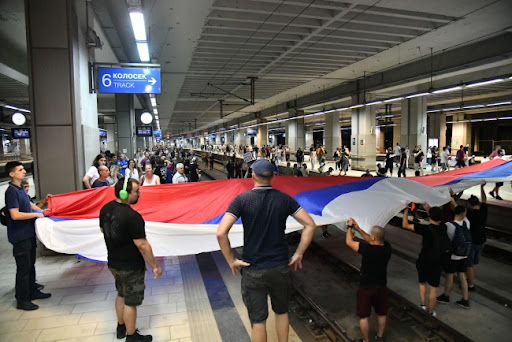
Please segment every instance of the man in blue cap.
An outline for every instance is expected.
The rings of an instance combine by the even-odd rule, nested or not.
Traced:
[[[290,281],[289,268],[302,268],[302,257],[312,239],[316,226],[309,214],[290,196],[272,188],[273,166],[268,160],[261,159],[253,162],[252,169],[253,189],[237,196],[230,204],[218,228],[217,236],[221,250],[234,275],[240,270],[242,277],[241,285],[243,301],[247,308],[252,327],[252,341],[267,341],[266,320],[268,316],[268,310],[267,297],[270,296],[275,317],[278,342],[288,341],[289,324],[288,311],[288,304],[290,293]],[[290,259],[288,252],[288,245],[285,239],[286,220],[291,214],[304,228],[299,246]],[[227,235],[237,219],[241,218],[244,231],[244,246],[241,260],[235,258]]]

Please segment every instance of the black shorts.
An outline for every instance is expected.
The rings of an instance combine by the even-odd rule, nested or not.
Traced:
[[[357,316],[362,319],[371,316],[371,307],[373,306],[375,311],[377,315],[382,316],[386,316],[388,309],[388,291],[386,287],[382,288],[372,288],[368,289],[362,288],[358,288],[357,295]]]
[[[291,292],[289,266],[283,265],[274,268],[258,270],[251,270],[250,268],[244,267],[241,272],[242,276],[241,290],[243,301],[247,309],[251,323],[257,323],[264,322],[268,316],[268,296],[270,296],[272,309],[276,314],[283,314],[288,312],[288,305]]]
[[[465,259],[455,260],[449,260],[444,268],[446,273],[451,273],[449,274],[458,273],[463,273],[467,271],[467,258],[463,258]]]
[[[416,263],[416,267],[418,272],[418,279],[419,283],[427,283],[433,287],[438,287],[440,283],[441,267],[440,263],[434,262],[427,262],[426,260],[419,258]]]
[[[109,266],[109,269],[114,277],[115,281],[115,286],[119,296],[124,298],[125,305],[130,306],[137,306],[141,305],[144,298],[145,282],[144,284],[145,273],[145,269],[137,270],[117,270]]]

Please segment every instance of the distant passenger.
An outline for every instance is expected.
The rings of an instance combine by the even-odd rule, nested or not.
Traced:
[[[379,162],[377,165],[377,176],[380,177],[384,177],[388,176],[385,174],[387,173],[386,171],[387,169],[382,167],[382,166]]]
[[[460,149],[457,151],[456,156],[456,167],[462,168],[466,166],[465,160],[466,156],[466,152],[464,150],[464,146],[462,145],[460,145]]]
[[[217,230],[217,237],[222,252],[234,275],[240,270],[242,277],[241,285],[243,300],[247,308],[249,317],[252,327],[252,341],[267,341],[266,324],[268,313],[268,296],[270,296],[275,318],[278,342],[288,342],[289,326],[288,307],[290,291],[290,279],[289,268],[302,268],[302,262],[303,256],[312,239],[316,227],[314,222],[307,212],[290,196],[272,188],[273,166],[268,160],[261,159],[253,163],[252,168],[253,189],[239,195],[231,202]],[[287,242],[285,238],[286,218],[291,215],[304,227],[300,242],[293,256],[289,258]],[[233,225],[240,217],[242,221],[244,232],[244,248],[241,260],[237,259],[232,250],[228,236],[229,232]]]
[[[393,151],[391,147],[389,147],[386,153],[385,167],[385,171],[384,174],[387,175],[387,171],[389,170],[391,177],[393,174],[393,157],[394,159]]]
[[[445,262],[443,266],[446,273],[446,278],[444,290],[444,293],[437,297],[437,301],[443,304],[447,304],[451,301],[449,297],[453,286],[453,281],[454,273],[458,273],[461,289],[463,294],[463,298],[455,303],[466,309],[470,308],[468,293],[468,284],[466,279],[467,263],[467,258],[470,252],[471,237],[470,228],[470,223],[466,216],[466,207],[459,205],[455,207],[455,217],[453,221],[445,223],[447,228],[447,233],[449,238],[452,243],[452,251],[450,259]],[[460,238],[464,238],[461,242]]]
[[[92,183],[92,188],[104,187],[105,186],[110,186],[110,183],[108,182],[108,178],[110,174],[108,167],[104,165],[100,165],[98,168],[99,174],[99,178]]]
[[[448,150],[446,146],[444,146],[441,153],[440,158],[440,166],[443,172],[449,170],[449,154]]]
[[[449,240],[446,231],[446,226],[441,224],[442,212],[441,208],[437,207],[432,207],[428,209],[429,217],[429,225],[425,225],[417,223],[411,225],[408,221],[408,215],[409,209],[407,205],[404,210],[402,227],[422,235],[422,247],[416,263],[416,268],[418,272],[420,303],[421,308],[429,312],[433,316],[437,316],[434,310],[437,298],[436,290],[440,283],[441,269],[441,262],[445,255],[445,250],[449,249]],[[427,290],[427,283],[430,289],[428,299],[428,303],[426,302]],[[424,203],[424,207],[428,207],[428,203]],[[436,242],[437,248],[434,245],[434,238]]]
[[[401,177],[402,174],[404,176],[402,177],[406,177],[406,172],[407,166],[408,160],[407,162],[408,157],[405,148],[401,148],[400,164],[399,166],[398,173],[398,177]]]
[[[495,186],[489,193],[492,197],[497,199],[498,200],[503,200],[499,195],[499,189],[505,184],[502,182],[499,182],[495,183]],[[502,149],[500,149],[497,155],[493,157],[493,155],[495,151],[491,154],[490,159],[502,159],[505,154],[505,151]]]
[[[475,287],[474,279],[476,267],[479,263],[481,254],[486,242],[486,226],[488,211],[485,192],[484,189],[485,181],[481,186],[481,201],[476,196],[472,195],[468,200],[469,208],[467,212],[467,217],[470,223],[472,240],[471,249],[468,258],[467,278],[468,282],[468,290],[473,291]]]
[[[384,229],[379,226],[374,226],[369,235],[360,228],[356,221],[351,218],[347,221],[346,245],[363,256],[360,271],[360,281],[359,288],[357,292],[357,314],[360,319],[360,327],[364,342],[370,341],[369,337],[370,331],[368,318],[370,317],[372,305],[378,317],[378,331],[374,341],[382,342],[385,329],[388,307],[387,272],[387,267],[392,251],[390,244],[384,240]],[[366,242],[361,242],[355,241],[353,237],[354,233],[353,229],[357,230]]]
[[[146,162],[145,165],[145,174],[141,177],[140,182],[140,186],[146,186],[161,185],[160,180],[158,176],[154,174],[153,170],[153,166],[150,162]]]
[[[128,163],[128,167],[127,172],[128,172],[127,176],[138,181],[140,177],[139,178],[139,173],[137,167],[137,163],[134,159],[130,159]]]
[[[360,176],[363,177],[373,177],[373,175],[371,174],[369,169],[366,169],[365,173]]]
[[[83,178],[83,182],[84,186],[86,189],[90,189],[94,181],[99,178],[98,166],[102,165],[106,165],[106,159],[102,154],[98,154],[95,158],[91,166]]]
[[[128,161],[125,154],[120,154],[120,156],[116,164],[118,168],[119,172],[122,177],[125,177],[125,172],[128,167]]]
[[[189,170],[190,183],[191,182],[198,182],[200,178],[200,175],[201,171],[198,166],[197,163],[197,157],[193,157],[190,163]]]

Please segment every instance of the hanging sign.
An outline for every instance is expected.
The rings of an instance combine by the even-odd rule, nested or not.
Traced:
[[[100,67],[98,70],[98,89],[100,93],[161,93],[160,69],[156,68],[110,68]]]

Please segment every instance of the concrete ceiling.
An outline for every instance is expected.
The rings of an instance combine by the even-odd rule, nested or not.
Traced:
[[[365,97],[382,98],[512,74],[512,1],[506,0],[379,0],[342,1],[334,0],[164,0],[142,0],[152,61],[161,65],[162,77],[162,94],[156,96],[162,130],[174,135],[191,131],[202,132],[266,117],[275,118],[287,115],[287,109],[297,105],[308,112],[345,105],[367,84]],[[128,5],[123,0],[91,0],[98,26],[95,30],[105,44],[102,50],[96,50],[96,62],[139,62],[128,16]],[[0,52],[0,62],[26,75],[26,70],[19,66],[19,54],[26,54],[25,34],[19,34],[19,26],[24,25],[23,0],[3,0],[0,6],[0,42],[16,48],[13,53]],[[474,88],[464,98],[511,98],[512,81],[494,86]],[[20,101],[22,91],[8,91],[4,74],[0,80],[0,100]],[[460,94],[449,93],[429,96],[429,106],[438,106],[447,101],[455,101]],[[113,110],[111,97],[100,95],[99,108],[105,111]],[[254,94],[255,103],[251,105],[251,89],[248,77],[256,77]],[[219,100],[224,100],[223,119],[220,115]],[[149,100],[141,98],[142,107],[149,107]]]

